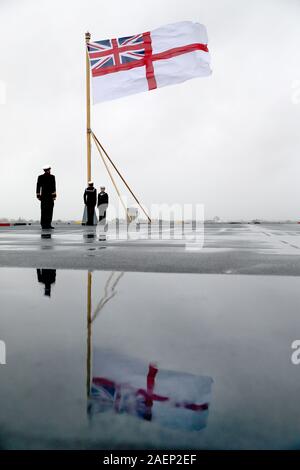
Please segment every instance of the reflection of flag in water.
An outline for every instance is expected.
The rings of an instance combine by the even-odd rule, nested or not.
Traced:
[[[167,370],[160,370],[155,364],[148,364],[133,358],[127,358],[111,351],[94,348],[93,357],[93,373],[89,405],[89,411],[90,415],[109,410],[113,410],[118,413],[127,413],[149,421],[152,420],[164,426],[192,430],[199,430],[206,426],[211,392],[212,378],[204,376],[197,376],[192,374]]]

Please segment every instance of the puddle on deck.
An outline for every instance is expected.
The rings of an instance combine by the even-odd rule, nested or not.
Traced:
[[[300,367],[291,364],[291,342],[300,337],[300,278],[293,277],[103,272],[95,272],[41,269],[0,268],[0,340],[5,341],[7,365],[0,365],[0,448],[103,448],[110,449],[159,448],[212,449],[299,448],[300,411],[298,404],[300,388]]]

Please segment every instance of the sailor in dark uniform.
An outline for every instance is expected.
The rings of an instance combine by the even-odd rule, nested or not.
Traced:
[[[103,185],[101,188],[100,186],[100,191],[98,195],[98,202],[97,204],[99,212],[99,222],[101,222],[105,224],[106,220],[106,211],[108,206],[109,200],[108,194],[105,192],[105,188]]]
[[[86,225],[94,225],[94,218],[95,208],[97,201],[97,192],[92,181],[89,181],[88,186],[85,190],[84,195],[84,202],[87,207],[87,220]]]
[[[36,194],[37,198],[41,201],[41,222],[42,229],[52,229],[55,228],[51,226],[52,221],[53,213],[54,202],[56,198],[56,185],[55,176],[51,174],[51,169],[50,165],[45,165],[43,168],[45,174],[39,175],[37,182],[36,189]]]
[[[38,282],[43,283],[45,286],[44,295],[50,297],[51,295],[51,285],[55,283],[56,279],[56,270],[54,269],[37,269],[37,274]]]

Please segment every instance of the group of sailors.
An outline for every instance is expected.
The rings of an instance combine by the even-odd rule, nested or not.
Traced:
[[[41,217],[40,221],[42,229],[55,229],[52,225],[54,202],[56,199],[56,183],[55,176],[51,174],[51,165],[46,165],[43,167],[44,173],[38,176],[36,188],[36,195],[41,204]],[[105,187],[102,185],[97,198],[97,191],[92,181],[88,181],[88,187],[85,189],[83,197],[87,215],[86,220],[82,221],[84,225],[95,225],[95,209],[97,205],[99,212],[99,222],[105,226],[106,220],[106,215],[109,199],[108,195],[105,191]]]
[[[94,219],[95,209],[96,204],[99,212],[99,222],[104,225],[106,221],[106,212],[108,205],[109,200],[108,195],[105,191],[105,187],[103,186],[100,187],[100,191],[97,198],[97,191],[92,181],[88,181],[88,186],[85,190],[84,195],[84,203],[87,209],[87,218],[86,225],[94,225]]]

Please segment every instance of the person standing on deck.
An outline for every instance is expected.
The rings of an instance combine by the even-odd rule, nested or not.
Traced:
[[[99,222],[102,222],[104,225],[106,221],[106,212],[108,205],[109,199],[108,195],[105,191],[105,187],[103,185],[101,188],[100,186],[100,191],[98,195],[98,201],[97,205],[99,212]]]
[[[51,226],[53,214],[54,202],[56,199],[56,183],[55,176],[51,174],[51,166],[46,164],[43,168],[44,174],[38,176],[36,188],[36,194],[37,198],[41,201],[41,218],[40,222],[42,229],[55,229]]]
[[[84,204],[86,205],[87,209],[87,220],[86,225],[93,226],[94,224],[94,220],[95,208],[97,201],[97,192],[92,181],[88,181],[88,186],[85,190],[84,195]]]

